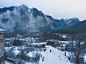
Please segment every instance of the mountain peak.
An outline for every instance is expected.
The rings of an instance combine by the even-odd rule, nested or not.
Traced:
[[[23,4],[22,3],[21,7],[29,7],[25,5]]]
[[[14,8],[14,6],[10,6],[12,7],[8,7],[0,8],[0,13],[6,12],[7,10],[12,11]]]
[[[28,6],[27,6],[23,4],[21,6],[17,6],[19,7],[17,8],[28,9]]]
[[[76,17],[72,18],[71,19],[71,20],[75,20],[79,21],[80,20]]]
[[[38,10],[38,9],[33,7],[32,9],[31,7],[31,11],[34,13],[41,13],[42,15],[42,12]]]
[[[80,22],[78,18],[76,17],[74,18],[72,18],[65,21],[67,25],[71,26],[79,22]]]

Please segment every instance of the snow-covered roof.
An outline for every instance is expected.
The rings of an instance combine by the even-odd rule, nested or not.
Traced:
[[[29,45],[44,45],[48,42],[43,42],[39,43],[33,43]]]
[[[33,57],[33,52],[30,52],[26,54],[27,56],[32,57]]]
[[[5,33],[6,31],[7,30],[1,29],[0,28],[0,33]]]
[[[56,40],[52,39],[50,40],[46,40],[48,41],[55,42],[59,42],[59,40]]]

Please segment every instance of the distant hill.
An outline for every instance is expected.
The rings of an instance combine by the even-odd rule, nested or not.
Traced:
[[[57,32],[64,33],[75,33],[82,32],[86,32],[86,20],[83,21],[78,23],[77,23],[74,25],[66,29],[62,29],[57,31]]]

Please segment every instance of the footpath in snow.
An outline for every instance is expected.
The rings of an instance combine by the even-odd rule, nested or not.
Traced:
[[[47,46],[47,50],[44,52],[45,51],[41,52],[42,56],[39,62],[39,64],[71,64],[67,57],[63,55],[65,54],[61,53],[63,52],[51,46]]]

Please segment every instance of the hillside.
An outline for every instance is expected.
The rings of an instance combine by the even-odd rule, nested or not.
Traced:
[[[64,33],[77,33],[82,32],[86,32],[86,20],[83,21],[78,23],[77,23],[74,25],[66,29],[62,29],[57,31],[57,32]]]

